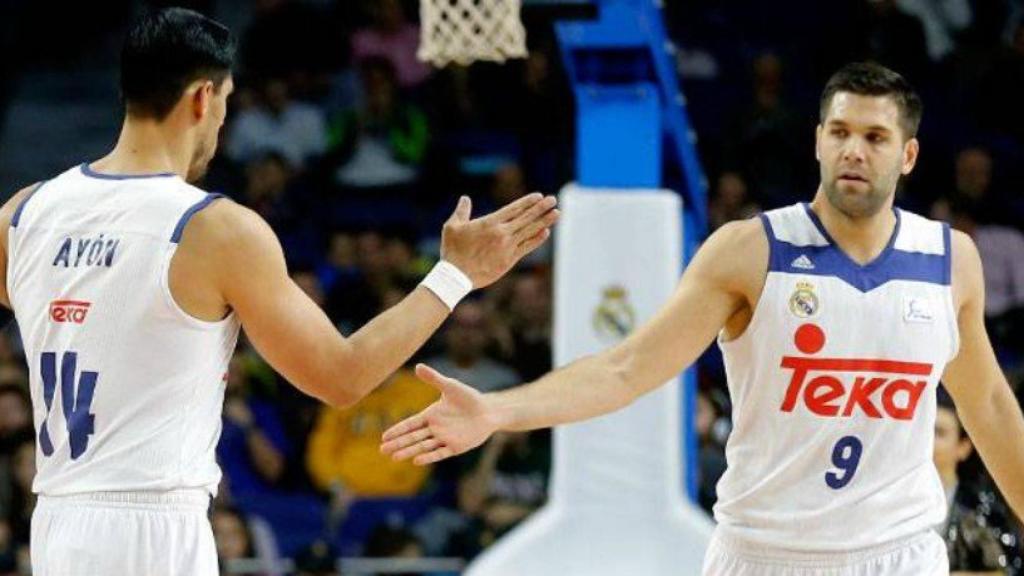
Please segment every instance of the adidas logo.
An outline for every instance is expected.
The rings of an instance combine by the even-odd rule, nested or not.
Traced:
[[[815,268],[813,263],[810,258],[805,255],[801,255],[797,258],[791,262],[791,267],[800,269],[811,270]]]

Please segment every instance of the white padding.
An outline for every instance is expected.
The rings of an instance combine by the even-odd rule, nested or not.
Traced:
[[[712,526],[706,515],[683,498],[680,387],[675,379],[621,411],[587,422],[555,429],[553,473],[548,505],[481,555],[465,573],[469,576],[598,576],[699,574]],[[651,317],[673,292],[681,271],[681,203],[677,194],[665,191],[592,191],[569,186],[562,191],[560,205],[563,214],[556,233],[555,320],[554,362],[560,366],[615,344],[621,337],[616,330],[633,328]],[[579,395],[587,394],[587,382],[578,382]]]

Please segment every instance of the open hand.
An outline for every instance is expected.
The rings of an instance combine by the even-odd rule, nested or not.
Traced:
[[[482,288],[494,282],[506,273],[522,258],[544,243],[550,235],[550,227],[558,220],[559,212],[555,207],[557,203],[556,197],[533,193],[521,198],[488,215],[471,220],[471,200],[465,196],[461,197],[455,210],[443,226],[442,235],[441,257],[456,266],[472,280],[474,288]]]
[[[425,365],[418,364],[415,371],[419,378],[437,388],[442,394],[440,399],[418,414],[406,419],[387,430],[382,437],[381,452],[390,455],[396,460],[405,460],[411,458],[416,465],[427,465],[467,451],[480,445],[498,428],[483,394],[459,381],[445,376]]]

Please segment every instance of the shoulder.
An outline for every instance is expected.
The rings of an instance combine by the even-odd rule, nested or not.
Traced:
[[[967,302],[976,298],[983,298],[984,292],[984,285],[981,259],[974,240],[968,235],[958,230],[951,230],[950,239],[951,279],[951,285],[958,308]]]
[[[187,218],[180,232],[178,251],[195,269],[212,278],[220,278],[232,283],[239,275],[254,274],[262,270],[262,263],[270,261],[283,261],[283,253],[275,234],[265,220],[254,211],[227,198],[218,197]]]
[[[738,290],[746,293],[760,286],[767,271],[769,252],[768,234],[762,217],[753,217],[748,219],[729,222],[717,229],[705,242],[689,266],[714,283],[732,291]]]
[[[14,216],[18,209],[28,197],[36,191],[44,182],[36,182],[19,190],[6,201],[0,209],[0,226],[5,227],[10,225]]]
[[[767,244],[767,238],[765,226],[761,215],[745,219],[727,222],[709,236],[708,243],[714,242],[723,246],[727,245],[738,248],[749,247],[758,244]]]
[[[218,197],[212,200],[188,220],[187,233],[191,237],[202,239],[207,246],[214,247],[230,246],[260,238],[272,232],[267,222],[253,210],[225,197]]]

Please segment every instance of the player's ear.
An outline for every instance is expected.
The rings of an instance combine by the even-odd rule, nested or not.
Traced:
[[[820,123],[816,125],[815,134],[815,154],[816,160],[820,162],[821,158],[819,147],[823,128]]]
[[[915,138],[911,138],[903,145],[903,161],[901,169],[901,173],[905,175],[909,174],[913,169],[915,165],[919,154],[920,146],[919,141]]]
[[[191,84],[186,92],[190,105],[193,118],[198,121],[203,119],[209,112],[210,106],[215,93],[215,86],[211,80],[206,79],[196,81]]]

